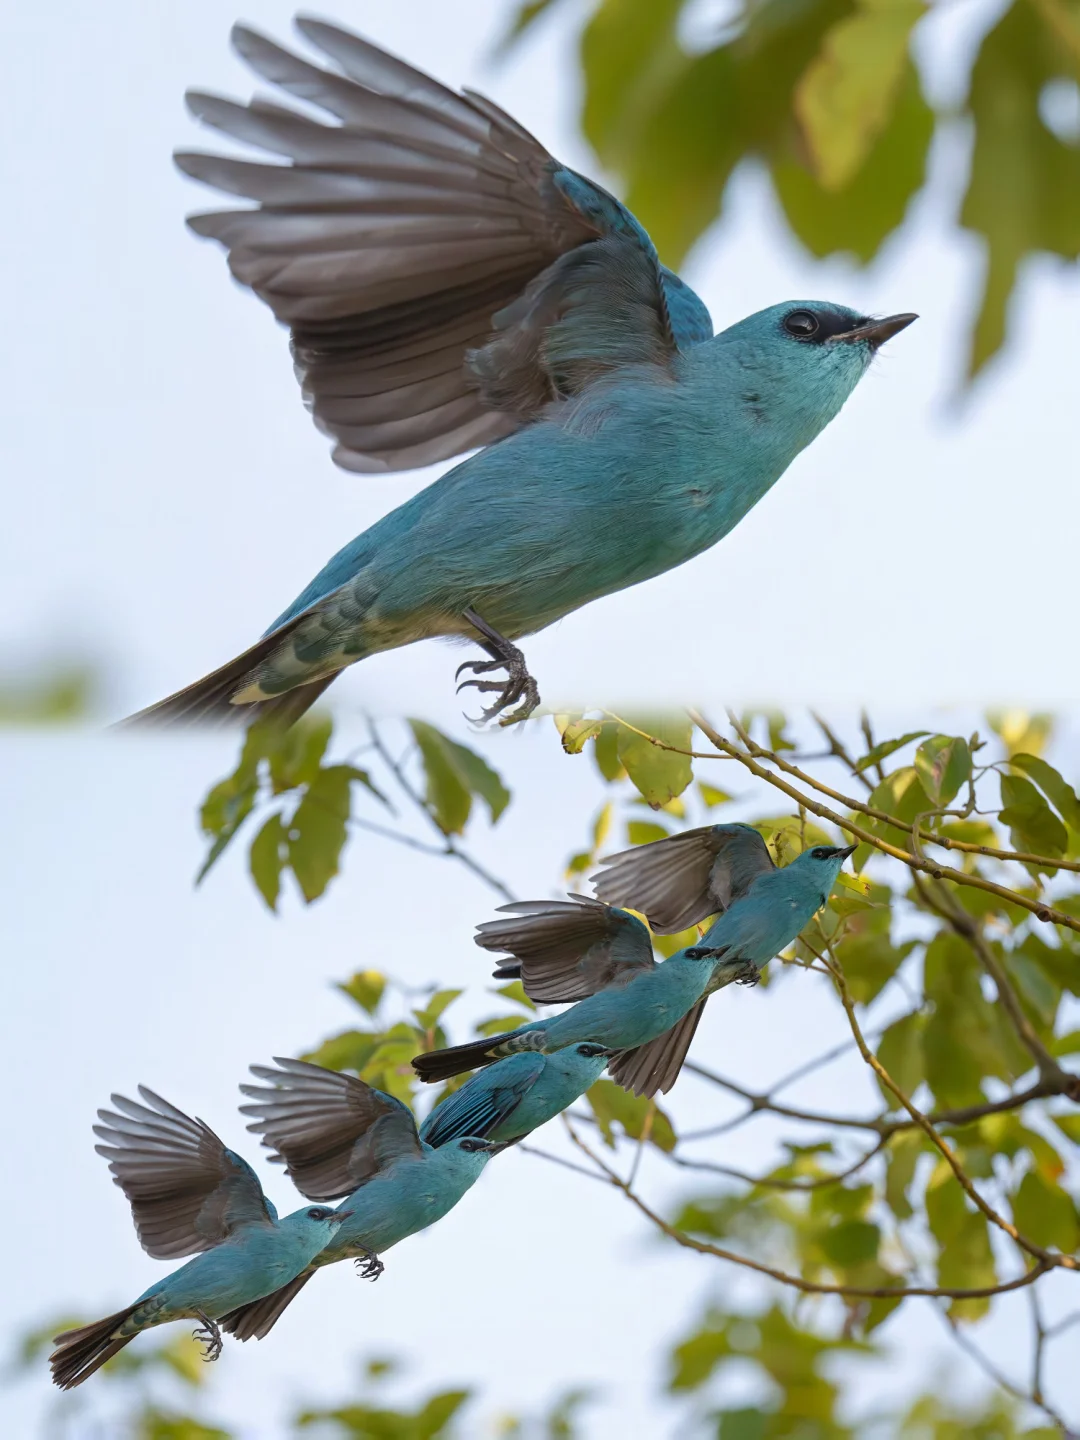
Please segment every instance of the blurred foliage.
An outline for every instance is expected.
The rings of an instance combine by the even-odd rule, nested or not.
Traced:
[[[943,210],[980,239],[984,257],[983,295],[968,347],[968,374],[973,376],[1004,343],[1008,305],[1022,261],[1039,252],[1076,260],[1080,248],[1080,0],[1012,0],[1006,7],[984,6],[987,28],[978,44],[960,109],[931,106],[915,63],[919,43],[946,44],[935,32],[937,7],[926,0],[735,0],[714,10],[706,36],[695,0],[603,0],[585,7],[579,47],[584,81],[582,128],[603,166],[621,180],[626,202],[649,230],[664,261],[674,268],[721,212],[727,184],[739,165],[752,160],[766,169],[789,232],[816,258],[842,253],[865,265],[901,225],[926,185],[931,148],[938,133],[959,128],[973,136],[970,170],[955,166],[940,177],[952,192]],[[513,42],[549,8],[550,0],[529,0],[515,11],[505,43]]]
[[[90,667],[72,664],[57,664],[31,674],[0,674],[0,726],[34,726],[65,723],[84,717],[92,707],[97,688],[96,675]]]

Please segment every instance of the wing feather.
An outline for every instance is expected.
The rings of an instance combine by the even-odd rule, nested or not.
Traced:
[[[500,913],[513,918],[488,922],[477,927],[476,943],[484,949],[508,953],[514,959],[500,962],[498,976],[516,975],[521,979],[528,997],[538,1003],[568,1003],[629,980],[633,975],[655,964],[649,931],[636,917],[585,896],[574,896],[568,901],[517,902],[500,908]]]
[[[328,121],[264,98],[244,104],[195,90],[187,98],[192,115],[215,131],[276,158],[268,162],[189,151],[175,157],[186,175],[254,206],[193,215],[190,227],[225,246],[231,271],[289,325],[298,379],[318,426],[336,439],[336,463],[361,473],[411,468],[502,438],[602,372],[626,364],[667,364],[680,344],[698,343],[712,328],[699,299],[661,266],[645,232],[615,198],[563,166],[499,106],[472,92],[459,94],[340,27],[302,16],[296,26],[330,64],[300,57],[244,25],[233,27],[233,45],[254,71],[285,94],[322,111]]]
[[[660,1091],[665,1093],[671,1089],[681,1070],[704,1009],[705,1001],[704,997],[671,1029],[647,1044],[616,1054],[609,1063],[608,1072],[616,1082],[634,1094],[651,1097]]]
[[[139,1087],[142,1104],[120,1095],[111,1096],[115,1111],[99,1110],[94,1132],[102,1142],[94,1148],[107,1159],[114,1179],[129,1200],[137,1233],[145,1251],[156,1259],[171,1259],[204,1251],[224,1241],[240,1226],[273,1223],[275,1216],[250,1165],[228,1148],[203,1121],[190,1117],[144,1086]]]
[[[254,1102],[240,1107],[243,1114],[254,1117],[248,1128],[262,1136],[263,1144],[272,1149],[299,1190],[310,1200],[326,1201],[344,1197],[402,1157],[419,1155],[421,1147],[412,1113],[401,1102],[357,1078],[300,1060],[275,1057],[275,1067],[251,1066],[254,1076],[269,1083],[262,1086],[243,1084],[239,1089]]]

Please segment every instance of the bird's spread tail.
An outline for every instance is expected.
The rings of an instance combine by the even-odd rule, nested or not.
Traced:
[[[412,1062],[413,1068],[423,1082],[432,1083],[445,1080],[468,1071],[491,1063],[507,1052],[501,1048],[523,1033],[524,1028],[511,1032],[453,1047],[417,1055]]]
[[[259,1300],[231,1311],[219,1320],[220,1328],[243,1342],[251,1338],[262,1339],[268,1334],[284,1311],[315,1272],[313,1268],[300,1274],[287,1284]]]
[[[151,727],[168,725],[250,723],[258,719],[270,719],[285,730],[303,715],[336,676],[331,675],[296,687],[270,699],[239,705],[232,704],[232,697],[252,681],[254,673],[279,647],[306,617],[307,612],[303,612],[270,633],[233,660],[182,690],[120,722],[121,726]]]
[[[56,1348],[49,1359],[53,1382],[62,1389],[70,1389],[80,1384],[128,1344],[135,1335],[131,1334],[116,1339],[113,1334],[139,1307],[137,1302],[132,1306],[94,1323],[63,1332],[55,1337]]]

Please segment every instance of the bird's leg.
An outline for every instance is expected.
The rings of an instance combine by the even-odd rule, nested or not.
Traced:
[[[761,981],[761,972],[757,965],[752,962],[744,962],[742,969],[735,976],[735,983],[746,986],[755,986]]]
[[[496,702],[483,710],[475,723],[481,724],[501,715],[500,724],[507,725],[527,718],[540,704],[540,696],[536,682],[529,672],[522,651],[492,627],[470,607],[463,612],[465,619],[482,635],[481,646],[492,658],[489,662],[469,661],[458,667],[455,679],[466,669],[478,676],[502,668],[507,674],[506,682],[486,681],[474,678],[461,682],[457,687],[458,693],[462,688],[475,687],[481,692],[497,692]],[[508,714],[502,714],[520,701],[520,706]]]
[[[372,1250],[362,1249],[362,1253],[356,1257],[354,1264],[361,1278],[374,1281],[378,1279],[385,1269],[385,1265]]]
[[[202,1358],[206,1362],[212,1362],[217,1360],[222,1352],[223,1346],[223,1340],[219,1325],[202,1311],[195,1311],[196,1318],[200,1319],[201,1325],[193,1333],[193,1338],[205,1347]]]

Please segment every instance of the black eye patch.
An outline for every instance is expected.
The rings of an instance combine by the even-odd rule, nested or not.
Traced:
[[[833,311],[818,311],[801,308],[789,312],[783,317],[782,326],[787,334],[802,342],[820,343],[834,336],[846,333],[869,323],[868,319],[862,317],[852,318]]]

